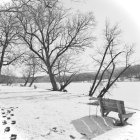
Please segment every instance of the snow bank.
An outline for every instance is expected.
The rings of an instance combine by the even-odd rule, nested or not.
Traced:
[[[100,115],[99,107],[93,106],[88,105],[89,101],[89,97],[87,96],[89,88],[91,84],[89,83],[73,83],[68,88],[68,93],[58,92],[52,92],[46,89],[47,85],[37,85],[38,87],[37,89],[25,87],[20,87],[12,86],[14,87],[0,86],[0,104],[1,108],[19,107],[14,110],[14,117],[13,115],[9,121],[7,119],[8,115],[4,118],[1,111],[0,122],[7,120],[8,124],[4,125],[0,123],[0,140],[9,140],[10,134],[17,134],[17,140],[71,140],[73,139],[78,140],[82,139],[105,140],[138,140],[140,136],[138,130],[140,130],[140,111],[136,111],[136,113],[128,120],[128,124],[122,127],[118,127],[113,125],[114,118],[116,118],[118,114],[109,114],[110,117],[102,118]],[[115,89],[113,89],[111,97],[117,98],[121,97],[122,100],[127,103],[127,106],[131,107],[132,103],[134,108],[140,109],[138,103],[139,102],[132,102],[139,99],[132,100],[128,98],[132,98],[130,94],[132,90],[135,97],[134,92],[137,96],[137,92],[140,88],[139,83],[132,83],[134,84],[130,89],[130,83],[126,83],[123,85],[119,82],[118,85]],[[4,133],[4,129],[7,127],[10,127],[10,131]],[[16,124],[12,126],[11,121],[16,119]],[[134,85],[137,91],[134,91]],[[120,96],[115,94],[120,94],[122,92]],[[43,90],[41,86],[45,88]]]

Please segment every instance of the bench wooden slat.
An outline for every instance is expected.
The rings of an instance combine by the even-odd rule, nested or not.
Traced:
[[[110,113],[108,112],[114,111],[112,112],[117,112],[120,119],[120,121],[123,125],[125,121],[132,116],[135,112],[132,112],[126,113],[124,105],[124,101],[118,100],[108,99],[102,98],[98,98],[99,103],[100,107],[101,114],[103,117],[108,115]]]
[[[107,108],[103,110],[105,111],[103,112],[108,112],[109,110],[109,112],[113,111],[114,112],[118,112],[118,109],[116,108]]]

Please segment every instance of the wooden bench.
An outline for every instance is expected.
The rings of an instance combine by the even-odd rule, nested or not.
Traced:
[[[103,117],[108,115],[111,111],[118,113],[118,118],[119,116],[120,122],[123,126],[125,123],[135,112],[126,112],[125,109],[124,105],[124,101],[117,100],[111,99],[101,98],[97,98],[98,102],[99,102],[101,114]]]

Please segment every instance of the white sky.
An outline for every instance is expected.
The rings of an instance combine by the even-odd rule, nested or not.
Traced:
[[[112,22],[110,23],[119,23],[121,28],[123,32],[123,36],[124,40],[125,41],[129,43],[136,43],[136,51],[135,56],[137,60],[137,64],[138,62],[140,65],[140,15],[139,17],[140,11],[140,0],[61,0],[66,4],[63,4],[67,7],[71,7],[77,10],[78,9],[81,11],[85,12],[86,11],[93,11],[97,22],[97,30],[102,31],[105,21],[106,17],[107,18]],[[0,2],[1,4],[11,0],[0,0]],[[77,2],[77,1],[81,1],[82,2]]]
[[[110,20],[110,22],[115,24],[116,22],[119,23],[121,30],[122,28],[122,33],[123,39],[127,44],[127,42],[131,44],[131,43],[135,43],[136,45],[136,47],[135,56],[138,64],[138,62],[140,63],[140,21],[139,15],[140,11],[140,0],[79,0],[80,1],[81,1],[80,3],[75,1],[78,1],[78,0],[72,0],[72,3],[71,0],[63,0],[66,6],[70,7],[70,6],[81,11],[93,11],[97,22],[97,30],[101,33],[105,23],[106,18]]]

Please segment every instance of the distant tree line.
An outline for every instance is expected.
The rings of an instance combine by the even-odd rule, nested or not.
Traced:
[[[124,81],[125,79],[128,80],[134,78],[136,80],[140,81],[140,65],[134,65],[129,68],[121,75],[119,80],[117,81]],[[96,73],[92,72],[88,72],[86,73],[82,73],[76,74],[74,78],[73,77],[73,82],[92,82],[94,80],[95,76]],[[4,83],[8,84],[9,82],[9,84],[16,83],[25,83],[25,81],[24,77],[19,77],[11,76],[1,75],[0,83]],[[36,78],[35,83],[46,82],[50,82],[49,77],[50,76],[36,76]],[[114,76],[115,78],[118,72],[119,74],[119,71],[123,68],[119,68],[115,71]],[[104,79],[104,80],[108,78],[107,72],[106,74],[103,79]],[[32,77],[30,77],[28,82],[30,83],[32,81]],[[65,78],[68,78],[69,77],[67,74]],[[99,77],[100,79],[100,76]]]

